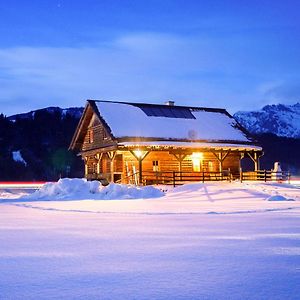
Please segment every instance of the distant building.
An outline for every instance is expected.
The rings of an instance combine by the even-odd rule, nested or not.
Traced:
[[[241,159],[246,156],[251,158],[254,163],[254,170],[259,170],[259,158],[262,154],[262,148],[256,144],[246,131],[235,120],[225,109],[197,107],[177,106],[170,100],[165,105],[153,104],[88,100],[84,111],[72,140],[70,149],[79,152],[85,163],[85,176],[89,179],[105,179],[109,181],[128,183],[140,183],[167,182],[179,177],[183,180],[196,179],[219,179],[229,173],[239,177]]]

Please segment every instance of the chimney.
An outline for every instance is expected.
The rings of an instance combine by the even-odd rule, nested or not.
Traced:
[[[170,106],[174,106],[175,105],[175,101],[168,100],[170,101],[166,101],[165,104],[166,105]]]

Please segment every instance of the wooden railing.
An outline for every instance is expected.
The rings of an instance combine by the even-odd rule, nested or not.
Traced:
[[[271,181],[285,181],[289,183],[290,183],[291,175],[289,171],[285,171],[275,172],[268,170],[257,170],[259,171],[245,172],[240,172],[240,181],[262,181],[266,182]]]
[[[139,172],[134,172],[136,173],[131,174],[116,181],[115,183],[119,183],[134,184],[138,185],[139,184],[138,180],[139,182]]]
[[[265,181],[263,182],[274,181],[280,182],[285,181],[290,183],[291,176],[290,172],[275,172],[268,170],[262,170],[250,172],[231,173],[229,169],[222,172],[179,172],[175,171],[171,172],[144,172],[142,177],[144,185],[153,184],[170,184],[174,186],[179,185],[190,182],[202,182],[202,183],[210,181],[230,181],[238,179],[242,182],[243,181]]]
[[[229,181],[232,180],[232,175],[229,171],[217,172],[187,172],[168,171],[164,172],[143,172],[142,180],[144,185],[153,184],[171,184],[174,186],[190,182],[196,182],[217,181],[221,181],[225,180]]]
[[[159,184],[173,185],[174,186],[183,184],[191,182],[198,182],[221,181],[230,181],[238,179],[242,182],[245,181],[261,181],[265,182],[272,181],[285,181],[290,183],[291,176],[290,172],[275,172],[268,170],[263,170],[248,172],[233,173],[229,170],[224,170],[221,172],[182,172],[176,171],[154,172],[144,171],[142,174],[142,182],[139,182],[139,171],[132,174],[122,178],[115,183],[122,183],[139,185],[140,184],[144,185]],[[96,179],[101,181],[106,180],[103,176],[101,177],[93,175],[88,177],[89,180],[94,180]]]

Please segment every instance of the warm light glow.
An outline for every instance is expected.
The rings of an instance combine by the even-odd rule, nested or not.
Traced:
[[[203,153],[202,153],[194,152],[196,153],[192,153],[191,157],[193,166],[193,171],[198,172],[200,171],[201,167],[201,162],[203,158]]]
[[[191,156],[192,160],[194,159],[197,160],[202,160],[203,158],[203,153],[195,152],[194,153],[193,152]]]
[[[133,151],[135,155],[137,158],[141,158],[143,156],[144,152],[138,149]]]

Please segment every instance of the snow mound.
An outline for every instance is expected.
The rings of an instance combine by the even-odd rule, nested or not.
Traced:
[[[207,183],[188,183],[174,188],[173,191],[174,193],[179,192],[196,192],[200,190],[204,187],[208,185]]]
[[[23,200],[73,200],[92,199],[99,200],[122,199],[158,198],[165,194],[152,186],[140,187],[129,185],[112,183],[107,186],[102,186],[99,181],[88,181],[85,179],[78,179],[80,178],[73,179],[65,178],[53,183],[47,183],[39,190],[29,195],[19,198]]]
[[[296,201],[293,199],[289,199],[281,195],[272,195],[274,196],[269,196],[271,197],[267,198],[267,201]]]

